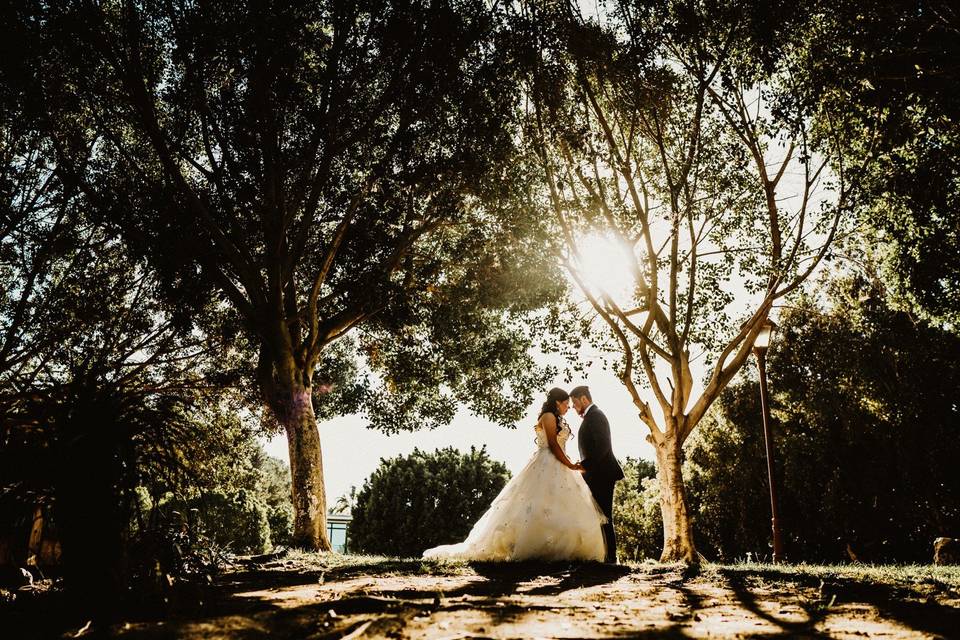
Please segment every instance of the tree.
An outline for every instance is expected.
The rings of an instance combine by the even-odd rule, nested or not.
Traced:
[[[356,486],[351,486],[348,492],[338,497],[332,510],[332,513],[341,514],[349,514],[355,509],[357,502],[357,490]]]
[[[3,391],[2,410],[7,411],[17,392],[23,392],[41,372],[44,359],[39,356],[79,327],[70,316],[64,317],[62,303],[72,293],[66,288],[67,276],[91,266],[89,249],[95,240],[91,233],[84,233],[83,209],[77,205],[77,192],[68,185],[59,171],[54,148],[44,131],[36,92],[32,90],[31,65],[36,62],[34,46],[27,31],[15,28],[18,22],[5,13],[0,16],[9,29],[3,33],[3,48],[0,64],[0,255],[0,387]],[[58,315],[59,321],[51,322]]]
[[[365,482],[358,493],[350,529],[351,551],[411,557],[418,557],[426,548],[462,540],[507,482],[510,474],[502,463],[491,460],[485,450],[472,447],[469,453],[462,453],[450,447],[429,454],[415,449],[411,455],[381,460],[381,464]]]
[[[42,72],[57,149],[76,182],[123,233],[130,248],[158,269],[170,308],[183,320],[215,311],[216,326],[249,361],[246,379],[255,382],[272,422],[285,432],[289,443],[294,501],[294,544],[326,551],[326,499],[314,402],[345,362],[335,343],[350,333],[369,374],[342,388],[349,403],[342,409],[361,408],[389,428],[407,428],[450,420],[459,399],[507,424],[516,418],[543,376],[525,353],[529,343],[515,317],[559,291],[537,272],[544,262],[525,239],[541,225],[525,211],[504,211],[491,204],[501,192],[524,187],[521,163],[513,163],[512,74],[497,45],[502,10],[482,3],[377,2],[365,5],[329,0],[270,5],[71,4],[51,6],[37,2],[30,21],[47,47]],[[461,393],[476,386],[503,391],[506,402],[495,407],[489,393]]]
[[[209,373],[201,384],[200,371],[214,347],[176,325],[156,297],[156,274],[125,251],[114,229],[97,224],[93,203],[71,177],[49,132],[38,85],[39,41],[17,14],[19,7],[4,8],[4,53],[0,67],[0,383],[0,507],[6,527],[20,511],[41,509],[45,528],[53,523],[62,546],[63,573],[70,593],[96,600],[93,611],[99,617],[106,602],[123,595],[129,576],[126,538],[131,515],[130,507],[139,472],[152,460],[170,474],[177,466],[177,451],[164,445],[189,430],[182,409],[218,383],[219,376]]]
[[[0,486],[4,487],[1,508],[7,514],[19,504],[51,504],[58,538],[63,548],[63,571],[70,593],[88,599],[96,618],[109,613],[109,604],[124,593],[129,577],[126,537],[139,471],[151,461],[169,474],[178,466],[180,451],[168,443],[192,436],[192,424],[184,417],[185,407],[208,400],[203,392],[212,385],[212,376],[201,383],[201,365],[212,348],[178,332],[148,296],[153,282],[148,274],[138,274],[118,245],[95,228],[81,236],[86,240],[55,261],[42,287],[44,307],[32,313],[31,325],[20,328],[15,341],[29,347],[30,357],[8,374],[13,383],[0,391]],[[33,342],[33,336],[53,332],[58,339]]]
[[[960,16],[954,3],[943,0],[881,0],[869,3],[845,1],[809,4],[810,18],[800,31],[804,43],[798,49],[798,81],[803,84],[811,102],[819,105],[823,114],[842,113],[849,126],[837,129],[838,138],[851,154],[867,153],[871,159],[862,175],[857,210],[866,227],[876,230],[876,242],[884,248],[885,275],[902,306],[934,320],[956,326],[960,316],[960,226],[957,215],[960,194],[960,99],[952,89],[958,80],[957,60],[960,54]]]
[[[862,273],[825,282],[819,290],[827,293],[823,302],[805,298],[782,315],[779,339],[770,352],[769,371],[781,511],[789,556],[802,561],[929,562],[931,542],[938,536],[953,536],[960,526],[960,484],[954,466],[960,451],[960,415],[955,398],[959,375],[960,342],[956,335],[890,307],[876,281]],[[769,548],[769,513],[758,384],[749,378],[730,388],[689,447],[688,472],[703,548],[725,560]]]
[[[561,241],[554,249],[589,305],[619,361],[616,372],[631,396],[656,450],[664,537],[661,561],[698,562],[682,471],[683,444],[749,356],[754,342],[774,303],[800,287],[827,254],[848,205],[856,173],[835,151],[831,118],[816,126],[805,114],[785,49],[764,47],[749,3],[730,2],[712,6],[615,2],[595,20],[571,12],[535,17],[532,38],[538,63],[529,82],[528,143],[539,164],[543,197],[536,203],[557,221]],[[698,395],[690,362],[704,355],[711,363]],[[617,268],[629,273],[629,287],[616,291]],[[607,240],[605,247],[585,248],[591,237]],[[643,384],[653,393],[654,408],[640,394]],[[605,253],[599,270],[590,251]],[[594,335],[595,324],[587,323],[586,336]]]

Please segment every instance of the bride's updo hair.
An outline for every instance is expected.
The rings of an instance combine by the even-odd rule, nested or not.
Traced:
[[[557,407],[557,403],[562,402],[569,399],[569,394],[562,388],[555,387],[549,390],[546,400],[542,406],[538,419],[546,413],[550,413],[554,415],[556,419],[557,431],[559,433],[561,426],[561,417]]]

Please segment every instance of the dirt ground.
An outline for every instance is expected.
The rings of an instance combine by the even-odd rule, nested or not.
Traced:
[[[73,628],[61,637],[91,636],[129,639],[180,638],[192,639],[321,638],[745,638],[960,638],[960,586],[956,572],[939,574],[937,569],[891,576],[884,572],[781,569],[767,565],[706,566],[696,571],[653,564],[627,565],[573,564],[443,565],[409,560],[291,556],[259,563],[248,562],[224,573],[209,587],[180,598],[163,617],[124,620],[104,630]]]

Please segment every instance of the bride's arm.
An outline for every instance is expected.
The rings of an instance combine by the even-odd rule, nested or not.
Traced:
[[[580,470],[582,467],[571,462],[567,457],[557,441],[557,426],[556,417],[551,413],[545,413],[540,418],[539,423],[547,439],[548,447],[555,457],[564,465],[573,470]]]

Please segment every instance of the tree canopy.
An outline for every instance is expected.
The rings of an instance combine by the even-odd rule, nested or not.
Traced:
[[[64,3],[28,5],[19,21],[41,44],[39,90],[48,112],[45,119],[63,172],[95,207],[99,223],[118,230],[130,252],[157,272],[160,297],[181,326],[194,325],[229,342],[224,365],[237,368],[266,409],[265,418],[288,436],[293,475],[296,540],[307,547],[326,548],[324,517],[326,500],[313,400],[334,391],[323,412],[359,410],[386,430],[449,422],[459,402],[506,425],[517,419],[546,374],[526,354],[532,339],[519,317],[561,293],[535,241],[543,223],[529,210],[506,208],[504,194],[525,188],[524,163],[515,161],[515,81],[502,39],[505,9],[479,2],[447,4],[384,1],[365,5],[332,0],[268,6]],[[476,387],[499,391],[496,405]]]
[[[787,557],[809,561],[929,562],[933,538],[950,535],[960,524],[960,487],[954,465],[960,450],[960,414],[955,397],[960,371],[960,342],[956,335],[890,307],[875,283],[862,275],[830,283],[825,308],[808,298],[783,313],[776,342],[771,349],[768,368],[777,478]],[[688,472],[702,548],[708,555],[729,560],[749,553],[766,556],[769,542],[769,505],[758,384],[749,376],[724,394],[719,411],[712,415],[688,450]]]
[[[118,227],[134,252],[147,258],[159,273],[172,308],[181,314],[227,303],[230,317],[217,325],[248,342],[268,392],[270,362],[289,343],[293,359],[307,372],[338,364],[323,348],[368,319],[354,349],[384,384],[367,377],[369,393],[349,396],[352,408],[370,407],[370,419],[379,420],[378,400],[384,390],[403,398],[394,408],[427,420],[450,418],[451,396],[435,395],[440,382],[455,388],[467,375],[491,384],[520,375],[512,361],[523,358],[511,326],[499,322],[500,312],[536,306],[556,289],[541,274],[542,263],[522,240],[537,230],[537,222],[522,215],[501,215],[494,201],[499,192],[523,182],[512,162],[512,92],[496,47],[498,16],[473,3],[446,7],[387,2],[364,8],[348,3],[306,3],[241,11],[225,5],[176,9],[148,3],[138,9],[78,4],[44,16],[50,23],[39,35],[51,45],[44,96],[54,106],[55,130],[75,171],[74,177],[101,200],[105,221]]]
[[[871,158],[858,186],[858,211],[865,226],[876,234],[868,240],[882,248],[884,275],[903,307],[955,327],[960,316],[960,224],[958,220],[960,176],[956,159],[960,154],[960,99],[953,89],[958,79],[957,59],[960,55],[960,16],[954,3],[943,0],[876,1],[862,2],[844,0],[813,4],[802,10],[810,12],[798,33],[802,43],[797,49],[803,64],[798,79],[807,90],[810,104],[818,105],[828,114],[843,114],[848,126],[836,129],[840,140],[852,152]]]

